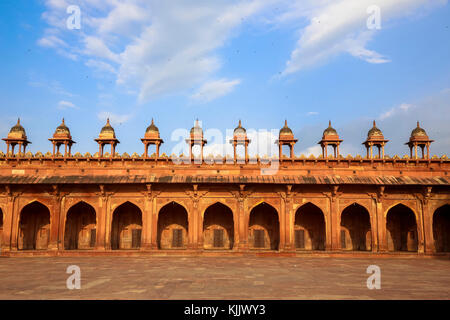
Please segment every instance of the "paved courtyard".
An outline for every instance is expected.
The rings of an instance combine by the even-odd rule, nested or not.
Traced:
[[[116,257],[20,257],[0,258],[0,299],[429,299],[450,299],[450,260],[436,259],[382,258],[283,257]],[[369,276],[366,272],[368,265],[378,265],[381,270],[381,289],[368,290],[366,282]],[[81,289],[69,290],[66,286],[66,281],[70,275],[66,271],[69,265],[78,265],[81,271]]]

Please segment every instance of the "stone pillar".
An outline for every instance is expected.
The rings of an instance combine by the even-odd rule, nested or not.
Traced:
[[[240,247],[241,240],[240,235],[240,227],[241,223],[240,216],[240,209],[239,201],[237,201],[235,208],[235,210],[233,210],[233,214],[234,232],[234,238],[233,251],[238,251]]]
[[[294,231],[295,217],[295,213],[293,209],[293,201],[292,197],[288,195],[286,199],[285,222],[286,235],[285,246],[285,250],[288,251],[295,251],[295,238]]]
[[[65,229],[65,225],[66,215],[67,214],[65,206],[66,202],[66,198],[64,195],[61,199],[60,204],[60,211],[58,225],[59,223],[58,238],[58,250],[64,250]]]
[[[106,228],[107,224],[108,206],[108,200],[107,196],[100,196],[99,199],[99,206],[100,210],[97,214],[96,235],[96,244],[95,249],[98,250],[106,250]]]
[[[325,247],[326,251],[331,251],[332,249],[332,215],[331,213],[333,205],[332,204],[332,198],[328,196],[329,202],[328,200],[328,205],[329,207],[327,211],[323,212],[324,213],[325,223]]]
[[[194,247],[194,241],[195,225],[195,218],[193,204],[191,207],[191,210],[188,210],[188,249],[193,249]]]
[[[12,240],[12,236],[13,232],[12,233],[14,222],[13,224],[14,219],[15,203],[16,196],[9,195],[7,198],[7,204],[4,212],[3,219],[3,230],[1,247],[2,251],[11,251],[12,247],[13,241],[17,249],[17,244]]]
[[[246,207],[246,202],[244,198],[240,196],[238,200],[239,204],[239,240],[240,238],[239,247],[240,251],[247,251],[248,249],[248,226],[249,218],[247,213],[245,209]]]
[[[60,218],[61,212],[61,197],[59,194],[54,196],[53,211],[52,209],[50,220],[50,236],[48,248],[50,250],[58,250],[58,243],[60,242],[59,235]]]
[[[152,239],[153,207],[153,202],[151,197],[146,197],[144,201],[144,212],[142,212],[142,239],[141,250],[148,250],[152,249]]]
[[[151,249],[156,250],[158,249],[157,237],[158,235],[158,213],[156,209],[156,198],[152,198],[151,201],[152,213],[151,217],[152,221],[151,228]]]
[[[197,205],[196,214],[197,224],[196,222],[197,230],[196,234],[197,236],[197,242],[196,240],[197,245],[197,249],[203,250],[204,246],[203,224],[203,218],[202,213],[199,209],[199,199],[197,199]]]
[[[109,196],[108,195],[106,200],[105,215],[104,231],[105,237],[104,235],[105,243],[105,249],[107,250],[111,250],[112,246],[111,245],[111,240],[112,222],[114,211],[112,209]]]
[[[286,237],[288,232],[286,230],[286,198],[285,194],[282,194],[281,197],[280,205],[279,218],[279,247],[279,251],[285,251]]]
[[[378,199],[376,203],[376,212],[378,228],[378,248],[379,252],[388,252],[387,234],[386,223],[386,218],[384,212],[384,208],[382,199]]]
[[[20,203],[20,198],[17,196],[12,196],[8,199],[9,209],[9,213],[11,217],[11,235],[10,239],[11,247],[10,245],[11,251],[17,251],[18,249],[18,241],[19,225],[20,213],[19,209]]]
[[[340,221],[339,208],[339,204],[338,200],[336,196],[332,195],[330,199],[330,216],[329,214],[330,221],[330,225],[329,229],[331,233],[331,250],[340,250],[341,247],[339,233],[340,235]]]
[[[423,201],[422,201],[418,199],[416,202],[416,210],[417,214],[416,221],[417,226],[418,246],[418,253],[424,253],[424,243],[425,241],[423,223]]]
[[[428,199],[424,199],[422,209],[423,225],[424,223],[423,230],[424,230],[425,242],[424,252],[427,254],[431,254],[435,252],[436,251],[435,249],[433,233],[433,213],[430,209],[430,203]]]
[[[378,235],[378,219],[377,204],[377,200],[375,196],[371,204],[371,212],[370,217],[371,217],[370,221],[371,227],[371,251],[374,252],[378,252],[378,246],[379,242]]]

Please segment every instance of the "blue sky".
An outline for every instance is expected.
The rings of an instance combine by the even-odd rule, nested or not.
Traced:
[[[153,117],[165,142],[161,152],[180,154],[183,136],[198,117],[210,141],[205,153],[231,153],[226,137],[241,118],[253,141],[251,153],[268,154],[267,143],[275,151],[273,143],[286,118],[299,141],[295,148],[296,154],[320,154],[317,144],[330,119],[344,141],[341,149],[343,154],[364,154],[363,143],[374,119],[389,141],[386,151],[390,156],[408,154],[405,144],[418,119],[434,142],[431,154],[449,154],[450,147],[450,5],[444,0],[332,0],[179,1],[121,0],[6,0],[0,2],[1,53],[0,102],[3,117],[0,121],[0,133],[4,138],[19,116],[32,144],[29,148],[32,152],[52,150],[49,139],[64,116],[76,143],[74,152],[97,152],[96,138],[107,117],[111,119],[120,143],[118,153],[143,153],[142,136]],[[80,7],[80,29],[68,29],[67,20],[72,14],[66,11],[71,4]],[[377,13],[368,9],[372,4],[379,9],[379,20],[369,20]],[[368,28],[367,20],[380,22],[380,29]]]

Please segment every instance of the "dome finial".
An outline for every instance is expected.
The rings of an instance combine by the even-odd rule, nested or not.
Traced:
[[[376,121],[374,119],[373,124],[374,129],[376,126]]]
[[[241,120],[239,120],[239,122],[238,127],[241,128],[242,127],[241,122]]]
[[[331,120],[329,120],[329,127],[331,127]]]
[[[419,121],[417,121],[417,128],[420,128]]]
[[[110,121],[108,116],[107,121],[107,125],[110,125]]]
[[[151,124],[154,125],[154,119],[152,118]]]
[[[62,124],[65,125],[65,121],[63,117],[62,120]]]
[[[20,125],[20,118],[19,116],[17,123],[17,125]]]
[[[287,119],[285,119],[285,127],[287,127]]]

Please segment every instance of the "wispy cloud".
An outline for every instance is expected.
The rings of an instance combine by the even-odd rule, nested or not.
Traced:
[[[216,80],[208,82],[202,85],[191,97],[191,99],[202,102],[209,102],[213,100],[223,96],[231,92],[237,85],[241,83],[241,80],[237,79],[233,80],[222,79]]]
[[[64,89],[60,82],[56,81],[48,81],[40,79],[38,80],[34,79],[30,79],[28,83],[30,86],[34,87],[43,88],[51,92],[52,93],[69,97],[74,97],[75,95],[68,91]]]
[[[114,125],[119,124],[119,125],[124,123],[130,120],[133,116],[132,114],[117,114],[105,111],[101,112],[97,114],[98,119],[104,122],[108,119],[109,119],[111,124]]]
[[[71,102],[62,100],[58,102],[57,108],[62,110],[67,109],[79,109],[78,107]]]
[[[308,21],[308,25],[299,30],[300,35],[295,48],[291,54],[282,75],[288,75],[318,64],[323,63],[332,57],[342,53],[346,53],[370,63],[376,64],[389,62],[390,59],[381,54],[367,48],[368,44],[376,34],[376,29],[370,30],[367,26],[367,21],[370,15],[367,13],[367,9],[374,4],[380,8],[380,17],[384,25],[388,21],[409,15],[413,11],[427,6],[440,5],[446,2],[441,0],[401,0],[397,1],[387,0],[379,0],[374,3],[372,0],[333,0],[311,1],[298,0],[291,3],[291,11],[279,16],[278,22],[292,22],[293,20],[304,19]]]
[[[392,108],[387,111],[383,112],[379,117],[380,120],[383,120],[391,117],[401,112],[404,113],[408,112],[413,106],[411,104],[403,103],[399,106],[397,106]]]
[[[118,1],[97,1],[79,0],[78,4],[83,14],[82,32],[78,33],[77,45],[71,46],[73,55],[80,55],[88,59],[87,66],[107,72],[117,71],[117,83],[127,87],[140,88],[138,95],[140,101],[145,102],[157,95],[166,94],[186,90],[196,86],[205,84],[214,72],[220,68],[222,62],[215,51],[222,46],[233,35],[232,31],[242,24],[245,18],[252,16],[274,0],[246,0],[241,2],[224,0],[187,2],[182,0],[166,1],[151,1],[131,0],[126,2]],[[65,28],[64,22],[66,1],[62,0],[46,0],[47,10],[43,16],[55,34],[66,34],[67,38],[73,37],[74,33],[69,33]],[[50,47],[65,48],[65,42],[59,38],[50,38],[47,33],[39,42]],[[214,93],[205,95],[206,99],[214,98]]]
[[[138,98],[140,102],[145,102],[157,96],[181,92],[191,92],[192,88],[200,87],[199,92],[192,94],[193,99],[208,101],[216,97],[212,90],[205,92],[214,85],[210,81],[223,64],[218,50],[240,31],[240,27],[249,20],[263,28],[287,25],[297,27],[298,39],[280,76],[285,76],[327,61],[338,54],[346,53],[372,64],[388,63],[390,58],[367,47],[379,31],[367,29],[366,21],[370,17],[366,9],[375,3],[371,0],[243,0],[154,1],[134,0],[125,1],[107,0],[77,0],[82,12],[82,32],[67,30],[65,22],[67,18],[66,8],[69,3],[65,0],[46,0],[47,9],[43,16],[49,26],[38,43],[72,59],[84,59],[86,65],[98,71],[113,74],[117,84],[130,88],[138,88]],[[377,0],[375,4],[380,7],[383,27],[390,21],[407,16],[427,7],[445,4],[447,0]],[[226,91],[215,90],[218,97],[237,84],[214,83]]]

